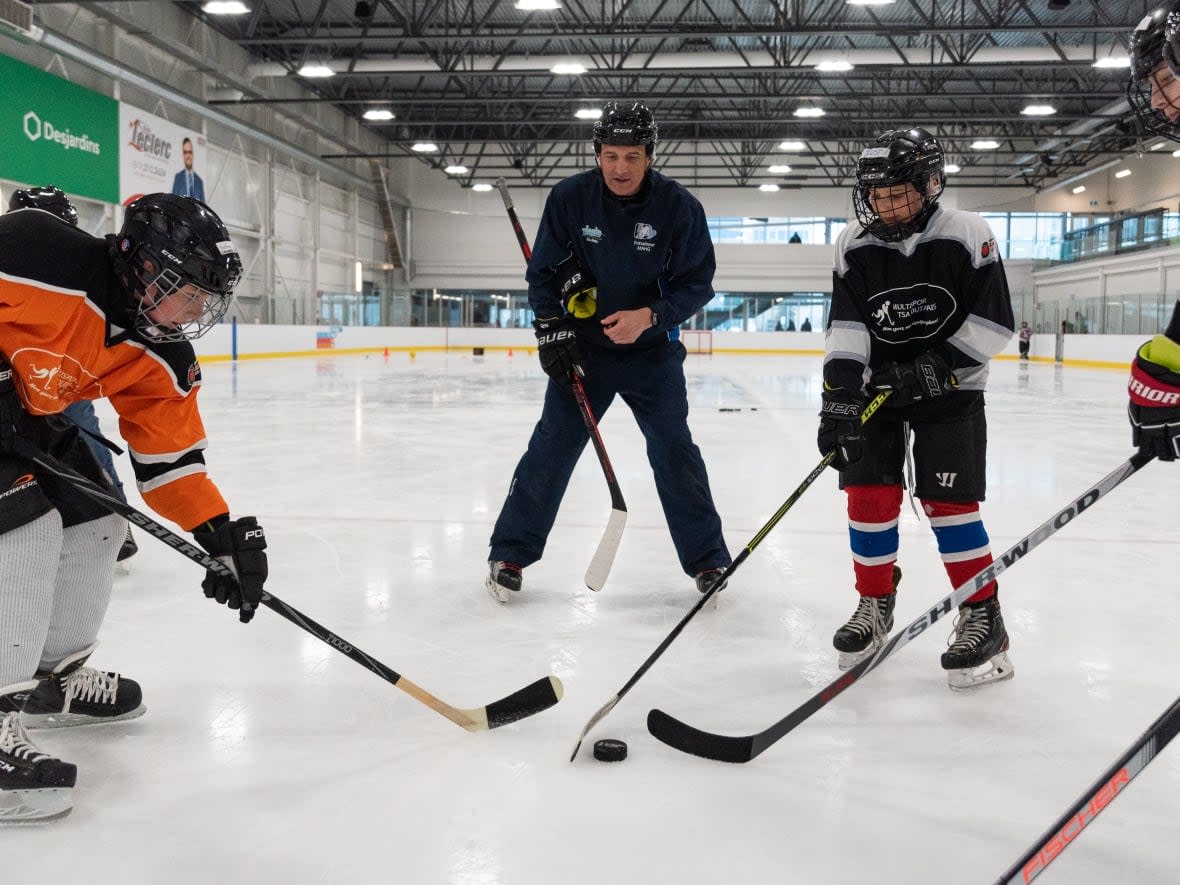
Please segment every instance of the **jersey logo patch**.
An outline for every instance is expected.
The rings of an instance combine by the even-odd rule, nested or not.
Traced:
[[[654,242],[657,236],[657,230],[649,224],[640,222],[635,225],[633,236],[633,244],[636,250],[640,252],[653,252]]]
[[[997,245],[994,238],[991,238],[984,242],[981,247],[981,255],[983,258],[987,258],[997,250]]]
[[[940,472],[935,474],[938,483],[941,487],[948,488],[953,488],[955,482],[958,474],[954,472]]]
[[[587,242],[596,243],[600,242],[603,236],[603,231],[599,228],[586,225],[581,230],[582,236]]]
[[[931,283],[919,283],[914,285],[885,290],[870,297],[867,305],[871,322],[871,331],[874,336],[885,342],[896,344],[935,337],[957,311],[957,301],[948,289]]]
[[[97,377],[88,371],[73,357],[38,348],[23,348],[12,354],[10,361],[20,384],[22,397],[30,413],[42,415],[58,413],[73,401],[87,397],[81,396],[80,392],[92,387],[98,387],[102,396]]]

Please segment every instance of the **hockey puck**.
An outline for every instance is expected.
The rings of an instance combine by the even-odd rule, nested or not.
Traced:
[[[594,757],[599,761],[610,762],[622,761],[626,759],[628,751],[627,745],[624,741],[612,739],[603,739],[595,742],[593,750]]]

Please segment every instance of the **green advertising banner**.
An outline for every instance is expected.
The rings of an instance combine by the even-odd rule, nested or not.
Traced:
[[[111,203],[119,203],[119,124],[118,101],[0,54],[0,82],[4,83],[4,99],[0,103],[0,177],[35,186],[56,185],[68,193]]]

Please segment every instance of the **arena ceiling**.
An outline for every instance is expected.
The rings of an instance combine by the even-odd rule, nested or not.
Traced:
[[[905,0],[867,5],[841,0],[560,0],[556,9],[528,11],[511,0],[247,0],[244,15],[211,15],[197,1],[176,4],[249,52],[248,88],[209,102],[218,105],[304,105],[328,101],[385,139],[384,156],[410,158],[439,167],[463,165],[454,178],[463,186],[505,175],[543,187],[589,164],[591,123],[574,115],[609,99],[642,100],[652,106],[660,128],[659,166],[688,185],[742,187],[771,182],[786,187],[847,185],[855,157],[872,136],[888,128],[919,124],[940,136],[960,185],[1046,187],[1151,145],[1141,142],[1124,95],[1128,69],[1114,65],[1126,58],[1129,34],[1151,5],[1143,0]],[[366,121],[366,111],[388,111],[393,120]],[[331,76],[308,77],[305,64],[329,69]],[[557,65],[579,65],[585,73],[553,73]],[[415,154],[418,143],[433,143],[438,152]],[[1053,113],[1036,117],[1027,108],[1050,107]],[[971,146],[982,139],[998,143],[992,150]],[[302,90],[277,87],[295,81]]]

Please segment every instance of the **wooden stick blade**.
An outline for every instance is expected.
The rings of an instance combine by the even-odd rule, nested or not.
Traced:
[[[576,757],[584,740],[593,727],[599,723],[621,700],[621,694],[617,694],[594,714],[587,723],[583,729],[571,754],[569,761],[572,763]]]
[[[605,584],[613,565],[627,520],[627,511],[613,508],[603,535],[588,567],[585,576],[586,586],[593,591],[600,591]]]

